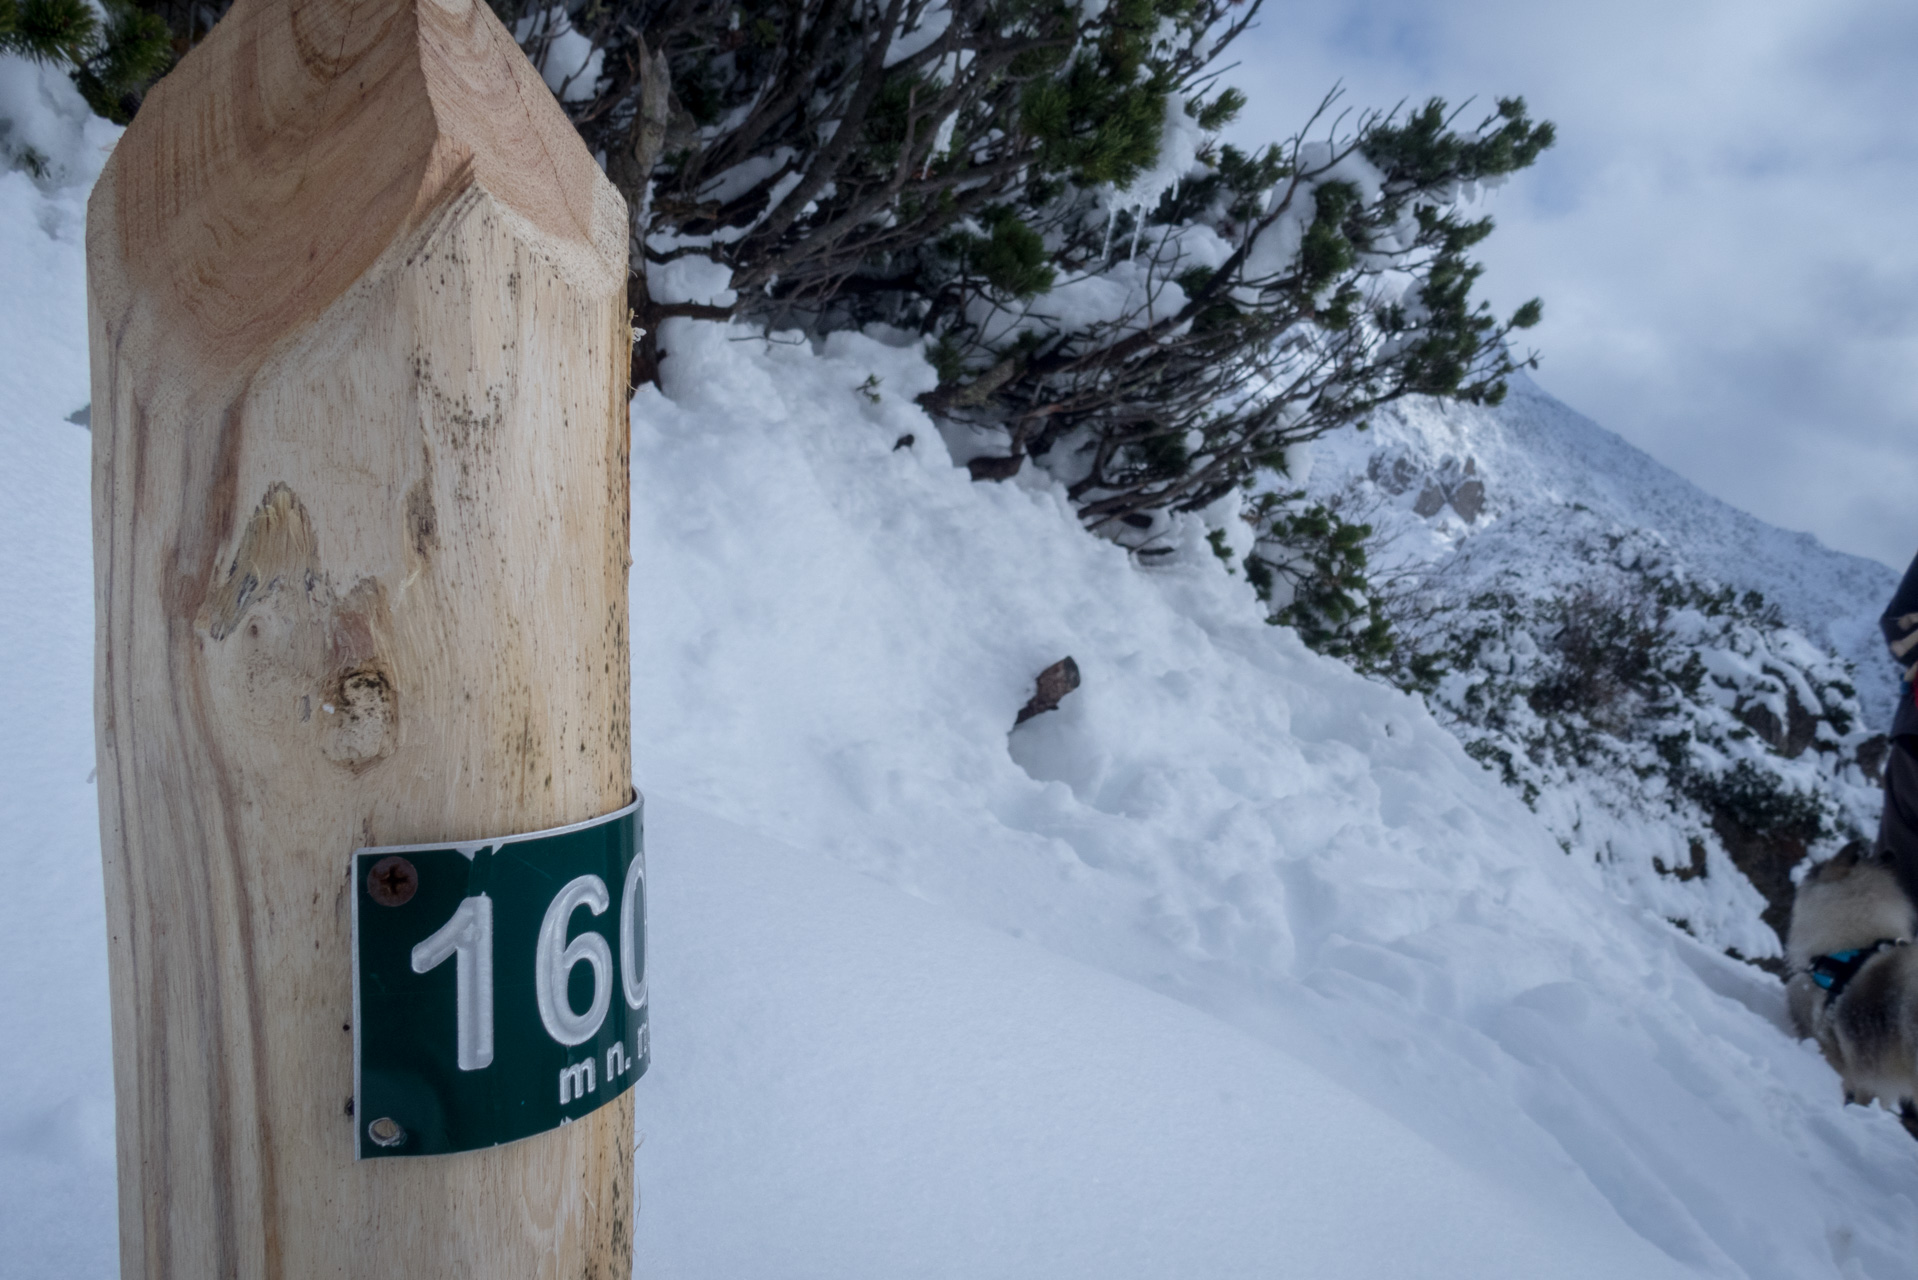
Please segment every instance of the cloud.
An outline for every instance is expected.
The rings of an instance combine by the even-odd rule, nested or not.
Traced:
[[[1535,294],[1546,299],[1546,322],[1528,336],[1542,353],[1541,384],[1706,488],[1768,520],[1901,569],[1918,547],[1918,129],[1918,11],[1882,0],[1835,0],[1822,4],[1624,0],[1605,6],[1384,1],[1333,5],[1269,4],[1231,76],[1252,98],[1237,132],[1245,142],[1290,136],[1335,81],[1354,108],[1518,94],[1559,127],[1560,144],[1492,199],[1499,229],[1482,248],[1485,294],[1502,313]]]

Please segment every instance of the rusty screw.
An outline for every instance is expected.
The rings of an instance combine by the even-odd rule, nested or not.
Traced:
[[[383,906],[398,907],[411,900],[417,891],[419,883],[418,871],[408,859],[396,855],[384,858],[373,865],[368,876],[368,892],[375,902]]]
[[[371,1122],[368,1127],[368,1136],[377,1145],[387,1148],[395,1147],[403,1143],[407,1136],[403,1127],[390,1117],[381,1117]]]

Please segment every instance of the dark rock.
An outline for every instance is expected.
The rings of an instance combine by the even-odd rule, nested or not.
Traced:
[[[910,432],[899,437],[892,448],[894,452],[904,448],[911,448],[915,442],[915,436]]]
[[[1401,454],[1389,457],[1383,454],[1374,454],[1368,462],[1368,475],[1380,488],[1395,496],[1410,490],[1419,478],[1419,468],[1408,458]]]
[[[1760,918],[1774,930],[1782,942],[1786,934],[1795,888],[1791,879],[1791,869],[1808,855],[1808,841],[1796,835],[1773,832],[1759,833],[1741,824],[1721,808],[1713,815],[1712,826],[1733,863],[1759,892],[1767,903]]]
[[[1073,658],[1068,656],[1043,670],[1037,677],[1035,694],[1021,710],[1015,721],[1016,726],[1037,715],[1057,708],[1062,698],[1079,687],[1081,682],[1080,672]]]
[[[1796,759],[1815,742],[1819,718],[1801,703],[1795,691],[1787,686],[1787,719],[1783,742],[1779,749],[1787,759]]]
[[[1860,768],[1872,783],[1882,787],[1884,783],[1884,771],[1890,748],[1889,738],[1882,734],[1871,737],[1858,746],[1855,759]]]
[[[1473,523],[1483,510],[1485,493],[1483,481],[1473,478],[1464,481],[1453,490],[1450,499],[1450,503],[1459,516],[1468,523]],[[1473,464],[1468,463],[1468,468]]]
[[[1762,703],[1754,702],[1737,708],[1733,714],[1770,747],[1785,758],[1796,759],[1815,743],[1819,717],[1804,706],[1793,689],[1788,684],[1786,717],[1782,722],[1775,712]]]
[[[1437,514],[1445,506],[1446,496],[1437,484],[1428,484],[1415,501],[1414,512],[1418,516],[1428,518]]]
[[[1010,478],[1018,472],[1024,461],[1023,455],[1007,456],[982,456],[973,458],[966,464],[972,479],[976,481],[1002,481]]]
[[[1774,750],[1782,750],[1785,740],[1785,727],[1776,714],[1761,702],[1755,702],[1738,708],[1734,712],[1735,717]]]

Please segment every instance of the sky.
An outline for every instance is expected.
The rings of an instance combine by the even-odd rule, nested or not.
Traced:
[[[1336,83],[1352,108],[1517,95],[1558,128],[1558,145],[1488,200],[1498,230],[1480,248],[1483,295],[1503,314],[1534,295],[1545,300],[1545,321],[1527,335],[1543,387],[1717,496],[1774,523],[1902,570],[1918,549],[1918,5],[1872,0],[1616,0],[1599,5],[1510,0],[1347,0],[1337,3],[1267,0],[1258,28],[1231,50],[1251,102],[1234,131],[1240,141],[1288,138]]]

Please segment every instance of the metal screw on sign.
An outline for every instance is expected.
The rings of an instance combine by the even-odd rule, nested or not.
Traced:
[[[389,1117],[382,1117],[371,1122],[368,1127],[368,1134],[372,1141],[382,1147],[390,1148],[398,1146],[406,1140],[406,1133],[403,1127]]]
[[[417,870],[408,859],[398,856],[389,856],[376,863],[368,874],[368,894],[381,906],[398,907],[411,900],[418,890],[419,878]]]

